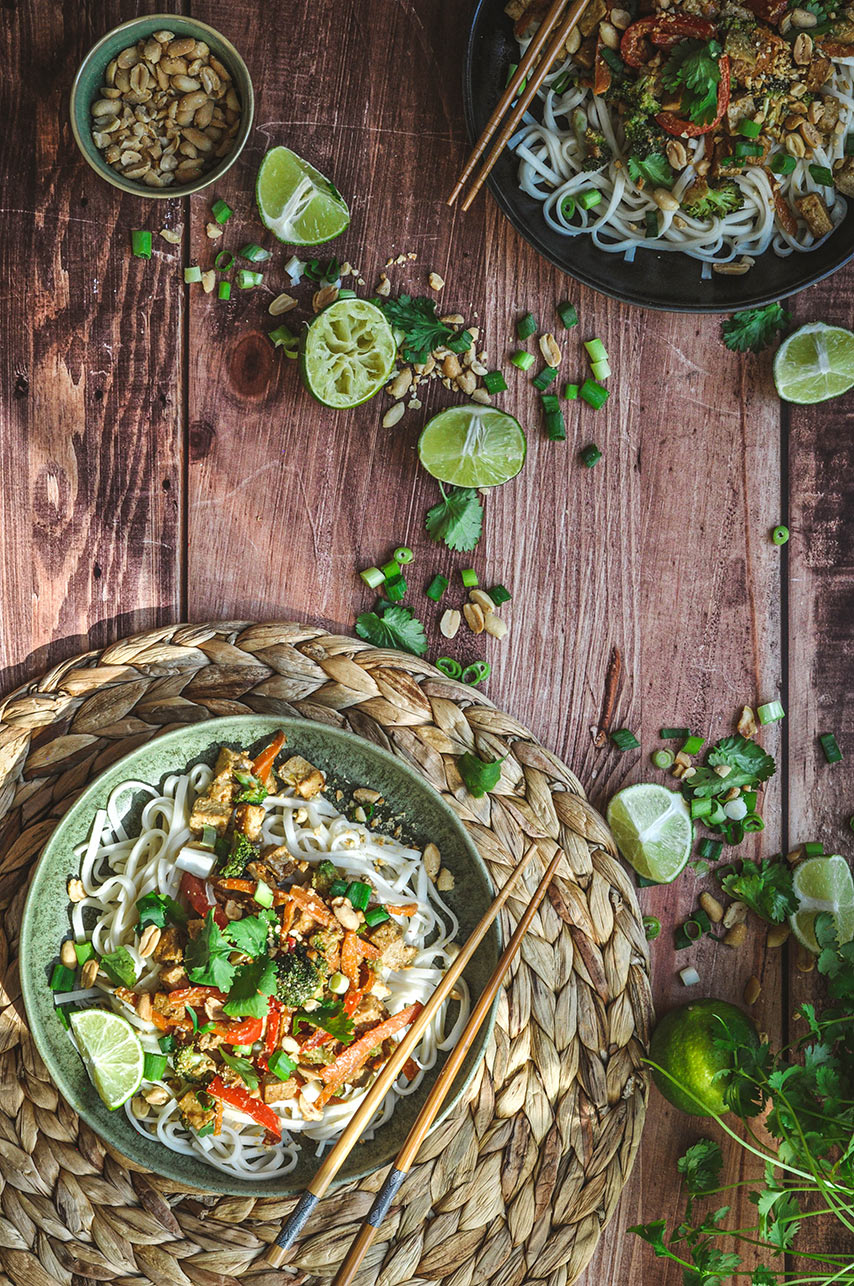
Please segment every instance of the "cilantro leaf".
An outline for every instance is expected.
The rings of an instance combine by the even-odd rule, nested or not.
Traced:
[[[472,551],[476,546],[482,533],[483,509],[477,489],[449,486],[447,492],[440,482],[441,500],[428,511],[426,518],[426,530],[431,539],[444,542],[450,549],[458,551]]]
[[[647,183],[656,187],[672,187],[675,179],[675,174],[666,156],[659,152],[651,152],[644,159],[629,155],[627,164],[630,177],[636,183],[642,178]]]
[[[763,1267],[759,1267],[754,1269],[751,1281],[751,1286],[778,1286],[778,1276],[770,1269]]]
[[[136,967],[133,959],[126,947],[122,945],[113,952],[105,954],[101,959],[101,966],[116,986],[122,985],[128,988],[132,988],[136,980]]]
[[[706,766],[697,767],[694,774],[685,785],[686,790],[697,799],[726,794],[732,787],[753,786],[765,781],[774,773],[776,766],[773,757],[764,752],[760,746],[738,734],[719,740],[707,754]],[[730,771],[724,778],[714,771],[714,767],[724,765],[730,767]]]
[[[652,1222],[631,1227],[627,1230],[637,1235],[651,1246],[658,1257],[673,1257],[665,1245],[663,1237],[666,1229],[666,1220]]]
[[[718,87],[721,77],[719,61],[723,48],[715,39],[707,42],[694,39],[681,41],[674,46],[662,74],[662,84],[669,90],[682,90],[681,109],[691,121],[700,124],[710,124],[714,119],[717,111]]]
[[[187,912],[175,901],[167,895],[154,892],[150,892],[138,900],[136,904],[139,919],[135,930],[139,932],[149,925],[153,925],[164,930],[168,919],[178,924],[186,924],[188,917]]]
[[[309,1025],[329,1033],[337,1042],[347,1045],[353,1041],[353,1020],[343,1013],[343,1002],[326,1000],[320,1003],[315,1009],[308,1011],[301,1009],[293,1016],[292,1031],[296,1037],[303,1026]]]
[[[776,340],[778,332],[786,331],[791,322],[791,315],[778,301],[762,307],[740,311],[722,323],[721,329],[724,345],[732,351],[742,352],[751,351],[757,353]]]
[[[276,971],[274,963],[265,956],[257,960],[239,967],[234,974],[234,979],[223,1007],[223,1013],[231,1017],[249,1017],[262,1018],[266,1016],[269,1006],[268,997],[274,993],[276,986]]]
[[[376,612],[363,613],[356,620],[356,632],[360,637],[381,648],[398,648],[418,656],[425,655],[428,646],[426,635],[423,625],[410,609],[401,605],[392,605],[386,607],[381,616]]]
[[[226,939],[215,922],[213,909],[206,914],[203,928],[196,938],[191,938],[188,942],[185,951],[185,966],[190,981],[198,985],[213,986],[223,991],[227,991],[234,976],[234,967],[229,961],[229,956],[234,949],[232,943]]]
[[[693,1196],[701,1196],[720,1186],[720,1177],[723,1164],[723,1157],[718,1143],[705,1137],[689,1148],[677,1163],[677,1170],[684,1175],[689,1193]]]
[[[259,1076],[253,1065],[247,1059],[236,1056],[230,1055],[221,1047],[218,1052],[222,1059],[244,1082],[251,1091],[259,1086]]]
[[[457,768],[464,783],[470,794],[476,798],[481,798],[495,787],[500,777],[501,767],[506,757],[493,761],[484,761],[470,752],[466,752],[456,760]]]
[[[413,297],[402,293],[397,299],[380,299],[379,304],[390,324],[405,334],[401,346],[404,358],[407,362],[424,363],[435,349],[448,345],[448,340],[454,338],[455,333],[452,327],[437,318],[435,301],[426,297]]]
[[[761,918],[772,924],[781,924],[798,909],[799,902],[793,887],[793,875],[791,869],[782,862],[755,863],[745,859],[740,873],[729,873],[722,881],[723,890],[734,898],[743,902]]]
[[[261,915],[257,915],[230,922],[225,933],[238,950],[253,958],[266,953],[269,924],[269,920]]]

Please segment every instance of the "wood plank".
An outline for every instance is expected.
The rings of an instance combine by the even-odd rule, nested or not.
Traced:
[[[44,670],[62,657],[176,616],[179,607],[182,464],[180,338],[181,291],[176,278],[177,251],[160,240],[150,263],[130,257],[130,228],[182,222],[181,202],[159,205],[121,196],[93,174],[74,145],[67,117],[66,76],[44,73],[47,67],[73,69],[97,37],[136,9],[130,2],[73,6],[63,19],[55,7],[20,6],[2,11],[18,67],[39,70],[44,81],[37,102],[16,77],[4,75],[0,89],[4,128],[0,142],[0,166],[6,176],[0,256],[2,351],[0,461],[0,540],[4,554],[0,571],[0,691]]]

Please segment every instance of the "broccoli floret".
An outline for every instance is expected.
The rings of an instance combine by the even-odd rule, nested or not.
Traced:
[[[720,30],[726,33],[735,32],[742,32],[749,33],[754,31],[757,25],[757,18],[750,10],[735,2],[724,3],[716,20]]]
[[[653,118],[638,114],[627,118],[623,123],[627,151],[638,159],[643,159],[652,154],[664,154],[669,139]]]
[[[691,218],[708,219],[727,214],[741,208],[745,201],[736,183],[726,182],[717,187],[709,187],[705,193],[696,195],[694,199],[687,202],[683,201],[683,209]]]
[[[243,833],[236,833],[234,838],[230,854],[226,862],[221,869],[220,874],[223,878],[240,878],[244,874],[247,864],[257,856],[257,850]]]
[[[632,81],[626,81],[620,88],[620,97],[628,109],[628,116],[633,117],[653,117],[662,110],[662,106],[654,91],[654,79],[646,74]]]
[[[320,982],[320,976],[314,964],[309,958],[304,946],[298,945],[293,951],[277,960],[276,964],[277,974],[276,993],[278,998],[286,1007],[294,1009],[299,1007],[316,992]]]
[[[339,878],[337,869],[331,861],[324,860],[315,867],[312,873],[312,887],[322,894],[327,894],[333,882]]]
[[[203,1051],[190,1044],[179,1049],[173,1056],[173,1064],[176,1074],[193,1083],[202,1084],[216,1073],[216,1065],[213,1059]]]
[[[586,155],[581,167],[583,171],[598,171],[609,162],[613,155],[613,151],[603,134],[588,128],[585,132],[584,138],[586,147]]]

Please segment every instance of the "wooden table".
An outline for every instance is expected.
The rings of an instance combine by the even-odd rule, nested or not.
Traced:
[[[388,270],[394,286],[424,294],[431,269],[446,279],[440,307],[478,322],[492,363],[507,366],[515,316],[528,308],[544,320],[567,295],[577,303],[583,337],[602,336],[615,371],[609,405],[596,414],[580,403],[569,410],[567,444],[546,442],[527,378],[514,375],[501,402],[529,427],[529,459],[521,476],[488,499],[484,540],[474,557],[447,557],[426,539],[422,521],[437,487],[418,467],[414,448],[421,424],[451,397],[435,383],[423,406],[390,431],[379,426],[386,398],[350,413],[328,413],[300,390],[297,369],[268,343],[267,291],[242,292],[228,305],[182,284],[182,265],[212,261],[206,196],[161,203],[120,196],[93,175],[74,148],[67,117],[68,83],[87,47],[114,23],[156,6],[117,0],[62,5],[3,2],[0,20],[12,56],[3,79],[2,424],[0,431],[0,688],[6,691],[70,654],[173,619],[307,618],[347,631],[371,600],[355,573],[404,540],[417,551],[419,583],[440,567],[475,565],[485,582],[502,581],[514,590],[509,639],[467,649],[491,659],[489,694],[573,766],[601,807],[617,787],[646,776],[660,724],[685,724],[713,739],[729,731],[740,705],[780,697],[789,717],[762,735],[781,767],[765,797],[766,830],[743,852],[768,855],[809,838],[845,852],[853,801],[846,767],[827,768],[815,737],[833,729],[848,758],[854,753],[854,686],[850,670],[854,593],[852,395],[811,410],[780,406],[766,357],[741,359],[721,346],[717,318],[669,316],[621,306],[577,286],[534,255],[484,196],[466,217],[442,203],[464,154],[459,67],[470,4],[438,0],[307,0],[262,5],[251,0],[199,0],[191,10],[229,35],[246,58],[258,93],[256,127],[241,159],[217,190],[238,212],[228,229],[229,247],[263,236],[251,200],[255,171],[268,145],[290,143],[332,177],[351,202],[352,225],[333,251],[360,267],[371,292],[388,258],[413,251],[418,260]],[[584,1282],[674,1286],[682,1279],[623,1229],[673,1211],[680,1196],[674,1161],[698,1130],[654,1095],[637,1167]],[[702,975],[702,992],[738,1000],[751,973],[762,979],[758,1025],[780,1039],[805,985],[784,951],[766,955],[756,927],[739,953],[708,941],[688,954]],[[653,954],[657,1006],[685,999],[669,930],[693,905],[700,885],[689,872],[673,886],[642,891],[643,906],[666,926]],[[594,749],[589,729],[599,716],[609,657],[618,645],[625,665],[614,720],[639,732],[643,753]],[[851,324],[854,272],[848,270],[793,301],[794,317]],[[181,247],[158,238],[150,263],[130,256],[131,228],[183,227]],[[594,439],[604,454],[595,470],[580,466],[577,450]],[[584,369],[579,341],[569,339],[566,376]],[[777,522],[788,523],[793,539],[779,550],[768,535]],[[265,276],[276,288],[286,285],[279,250]]]

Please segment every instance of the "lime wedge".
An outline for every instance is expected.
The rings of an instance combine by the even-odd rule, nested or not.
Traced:
[[[841,395],[854,386],[854,333],[842,328],[816,322],[801,327],[785,340],[777,352],[774,362],[774,378],[777,391],[781,399],[800,404],[813,404]]]
[[[301,355],[301,370],[304,382],[310,393],[324,405],[339,409],[357,406],[375,396],[388,380],[395,366],[397,346],[392,329],[381,310],[366,300],[346,299],[334,302],[318,315],[305,333]]]
[[[621,854],[641,876],[657,883],[670,883],[681,873],[690,857],[693,840],[693,827],[688,806],[681,794],[654,783],[640,783],[621,790],[612,798],[607,811],[607,818]]]
[[[267,152],[261,164],[256,181],[256,199],[262,223],[281,241],[288,244],[314,246],[338,237],[349,225],[350,219],[348,207],[334,185],[312,166],[286,147],[278,146]]]
[[[126,1019],[111,1011],[89,1008],[70,1014],[70,1025],[90,1077],[101,1098],[110,1110],[115,1110],[128,1100],[140,1086],[143,1076],[144,1056],[142,1047],[135,1031]]]
[[[799,901],[799,909],[790,917],[791,928],[800,942],[812,952],[819,952],[819,947],[815,934],[815,920],[819,913],[828,912],[834,917],[837,940],[841,945],[854,938],[854,880],[847,861],[838,855],[806,859],[794,868],[794,889]]]
[[[512,416],[495,408],[473,403],[450,408],[436,415],[427,423],[419,439],[419,458],[424,468],[439,481],[464,487],[484,487],[502,484],[515,476],[522,468],[526,455],[526,438],[519,422]]]

